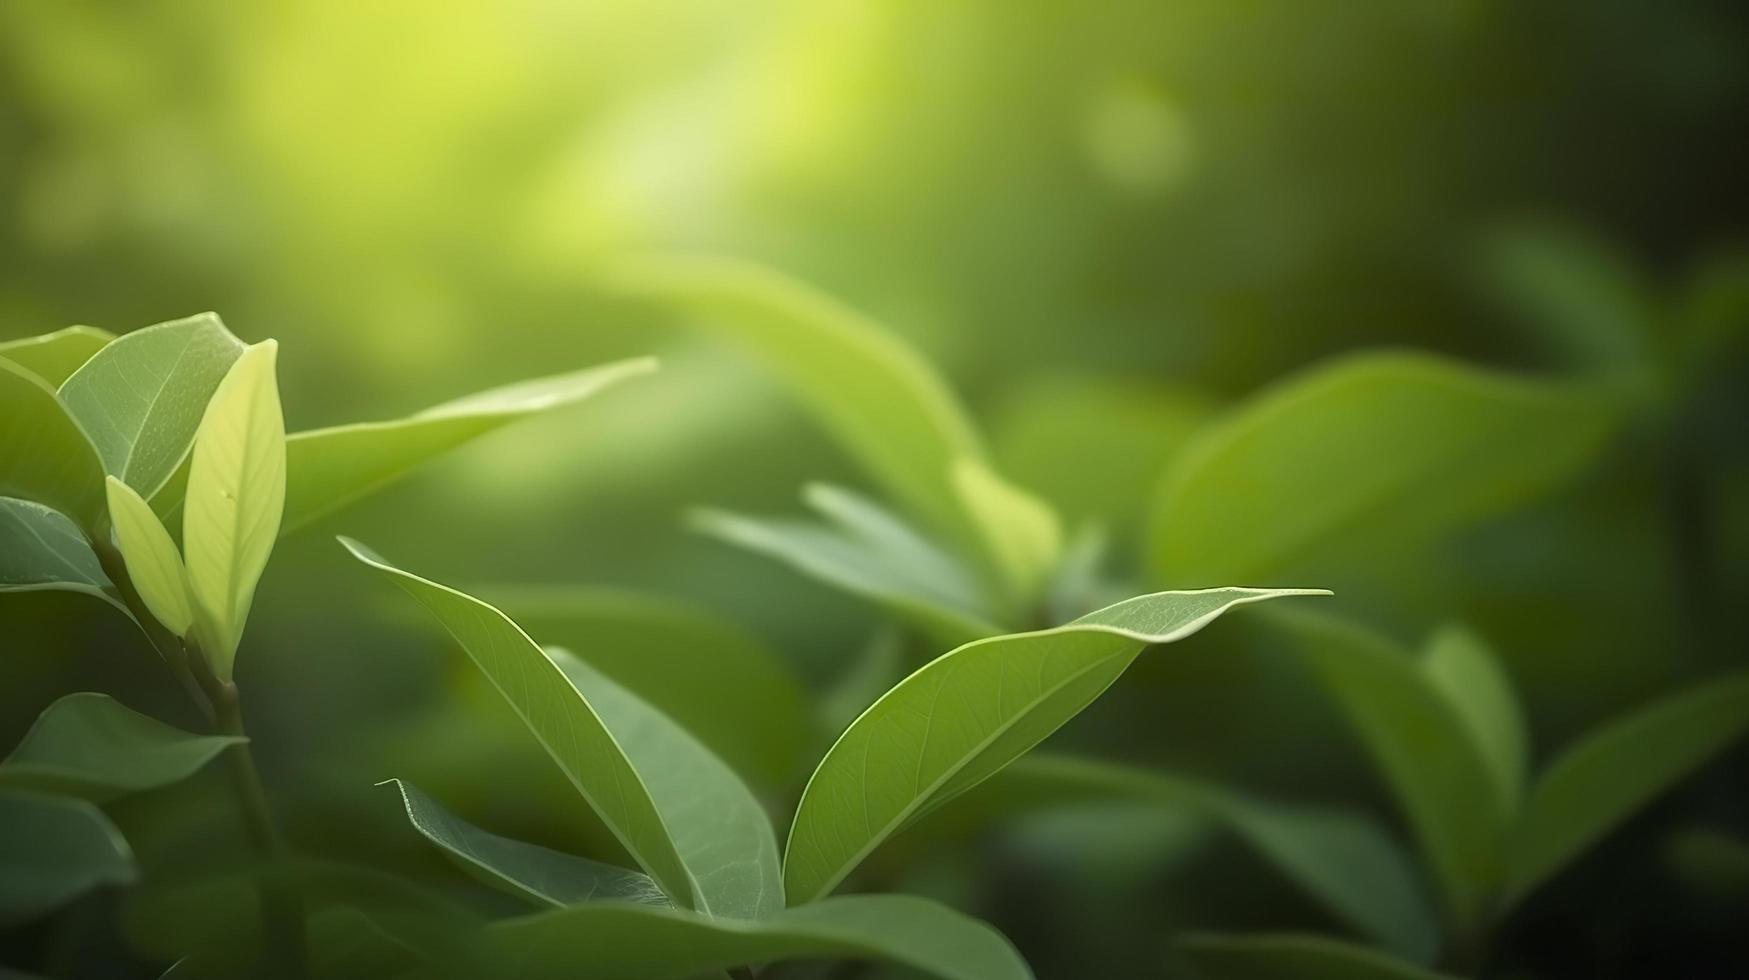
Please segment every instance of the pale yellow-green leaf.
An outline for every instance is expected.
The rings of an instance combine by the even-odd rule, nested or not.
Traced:
[[[1004,479],[981,460],[964,456],[953,463],[951,478],[955,493],[984,540],[985,548],[994,558],[1012,599],[1024,606],[1032,603],[1061,558],[1063,539],[1060,518],[1048,504]]]
[[[110,518],[130,579],[153,617],[178,636],[186,636],[193,622],[193,612],[182,560],[175,544],[148,503],[130,486],[113,476],[106,477]]]

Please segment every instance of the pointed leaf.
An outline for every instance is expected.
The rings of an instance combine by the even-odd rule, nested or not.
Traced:
[[[899,895],[861,895],[830,899],[753,920],[714,918],[695,913],[618,904],[591,904],[493,923],[484,931],[490,960],[502,975],[532,980],[598,976],[626,980],[679,980],[710,971],[788,959],[826,959],[885,960],[946,980],[1029,980],[1032,974],[1008,941],[991,927],[926,899]]]
[[[383,487],[429,459],[512,422],[578,402],[621,381],[655,371],[655,359],[639,358],[522,382],[466,396],[398,420],[355,424],[293,433],[286,446],[288,481],[283,531],[287,534]]]
[[[85,593],[102,599],[131,616],[78,527],[63,514],[39,503],[0,496],[0,592],[48,590],[61,590]]]
[[[66,695],[45,709],[12,753],[0,765],[0,787],[15,787],[78,797],[101,804],[131,793],[162,787],[191,776],[228,747],[246,740],[236,736],[192,735],[132,710],[102,693],[86,692]]]
[[[1524,718],[1510,679],[1493,653],[1477,635],[1458,627],[1448,627],[1435,635],[1421,661],[1422,672],[1447,701],[1465,727],[1496,782],[1500,799],[1505,803],[1508,813],[1516,813],[1524,793],[1529,750]]]
[[[183,518],[185,563],[199,622],[201,647],[221,680],[229,680],[257,584],[277,538],[286,492],[285,436],[275,373],[277,343],[271,340],[250,347],[235,363],[208,404],[194,446]]]
[[[981,532],[987,551],[995,557],[1013,601],[1023,608],[1033,603],[1061,557],[1063,544],[1060,518],[1049,505],[999,476],[988,465],[974,458],[957,459],[952,470],[952,483],[966,512]]]
[[[1181,953],[1196,968],[1198,975],[1213,980],[1458,980],[1451,975],[1439,973],[1396,959],[1369,948],[1310,934],[1267,934],[1232,936],[1200,934],[1181,937],[1177,944]]]
[[[1109,686],[1148,645],[1173,642],[1193,634],[1235,606],[1286,596],[1320,594],[1309,590],[1215,589],[1196,592],[1159,593],[1130,599],[1054,629],[995,637],[966,644],[925,665],[876,701],[833,745],[811,778],[798,808],[785,853],[785,885],[791,905],[813,901],[827,894],[878,845],[924,813],[991,776],[1075,716]]]
[[[1491,242],[1484,262],[1489,285],[1551,349],[1577,366],[1589,368],[1633,367],[1643,363],[1657,332],[1660,312],[1652,291],[1631,262],[1604,241],[1577,228],[1544,225],[1511,228]]]
[[[1164,582],[1245,581],[1279,575],[1350,536],[1387,540],[1437,535],[1507,509],[1570,476],[1592,457],[1610,426],[1612,414],[1604,402],[1579,390],[1506,376],[1416,354],[1367,354],[1326,364],[1266,392],[1203,431],[1175,460],[1165,479],[1154,514],[1151,549],[1156,573]]]
[[[38,502],[68,515],[87,531],[94,532],[104,527],[105,513],[102,466],[95,450],[50,388],[40,378],[0,358],[0,495]]]
[[[98,886],[130,884],[137,876],[131,851],[108,817],[87,801],[8,789],[0,790],[0,924],[10,925],[53,910]]]
[[[1710,759],[1749,729],[1749,672],[1737,672],[1661,699],[1590,734],[1562,753],[1536,783],[1512,836],[1509,860],[1512,876],[1509,900],[1522,898],[1599,838],[1603,837],[1647,802]]]
[[[163,323],[126,334],[97,353],[61,385],[60,396],[71,414],[89,436],[109,474],[117,477],[149,499],[165,484],[187,456],[210,399],[245,347],[213,313]]]
[[[683,728],[569,651],[549,647],[548,654],[594,708],[642,778],[681,859],[693,879],[698,900],[695,909],[717,916],[752,919],[784,908],[782,874],[772,822],[749,790],[722,761]]]
[[[467,873],[490,886],[542,906],[564,906],[593,901],[620,901],[669,907],[670,903],[656,884],[648,875],[489,833],[458,818],[411,784],[395,779],[381,785],[393,785],[400,793],[408,818],[413,827]]]
[[[358,542],[341,537],[341,543],[361,562],[385,575],[433,614],[498,690],[574,786],[636,861],[677,904],[692,908],[697,901],[691,880],[645,784],[599,715],[558,666],[517,625],[497,609],[470,596],[396,568]]]
[[[112,333],[88,326],[71,326],[51,333],[0,343],[0,359],[8,360],[30,372],[52,387],[56,387],[107,344],[116,338]]]
[[[180,553],[150,505],[130,487],[112,475],[106,478],[111,523],[131,581],[150,612],[164,626],[179,637],[186,636],[193,622],[192,602]]]

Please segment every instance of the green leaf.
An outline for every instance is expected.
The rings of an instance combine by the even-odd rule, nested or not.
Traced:
[[[693,879],[697,901],[693,908],[718,917],[755,918],[784,908],[782,873],[772,822],[749,790],[726,765],[680,726],[574,654],[557,647],[546,651],[601,718],[643,780],[682,861]],[[757,710],[756,705],[742,705],[743,710]]]
[[[241,736],[192,735],[132,710],[102,693],[86,692],[64,696],[45,709],[12,753],[0,765],[0,787],[15,787],[78,797],[101,804],[128,794],[165,786],[188,778],[230,746],[245,741]]]
[[[1298,611],[1277,613],[1269,619],[1288,628],[1291,651],[1304,659],[1339,706],[1387,782],[1438,877],[1448,909],[1460,932],[1474,923],[1503,879],[1501,850],[1509,813],[1494,774],[1458,712],[1410,654],[1378,634],[1335,617]]]
[[[769,786],[790,780],[811,732],[803,691],[787,665],[757,637],[730,621],[680,601],[611,589],[564,586],[488,586],[477,589],[541,644],[566,647],[690,731],[737,770]],[[757,704],[757,712],[724,711],[724,704]]]
[[[644,261],[624,270],[621,282],[631,290],[665,299],[700,317],[701,325],[723,332],[752,353],[783,380],[834,435],[895,498],[936,527],[956,534],[959,542],[970,546],[980,540],[950,480],[955,460],[983,455],[975,428],[947,384],[924,359],[869,318],[792,279],[760,266],[721,259],[671,257]]]
[[[356,424],[292,433],[286,445],[288,480],[283,530],[286,534],[385,486],[427,460],[514,421],[578,402],[623,380],[648,374],[657,368],[655,359],[639,358],[518,383],[470,395],[397,420]]]
[[[1262,580],[1292,569],[1350,537],[1387,541],[1432,537],[1510,508],[1573,474],[1595,454],[1610,426],[1612,415],[1605,402],[1578,389],[1497,374],[1417,354],[1366,354],[1335,361],[1269,390],[1205,429],[1172,463],[1157,499],[1150,542],[1155,573],[1167,584]]]
[[[417,831],[446,854],[460,868],[485,884],[541,906],[564,906],[593,901],[620,901],[669,907],[669,902],[655,882],[647,875],[489,833],[458,818],[409,783],[396,779],[380,785],[392,785],[400,792],[409,822]]]
[[[1533,789],[1510,841],[1509,860],[1511,875],[1509,902],[1523,897],[1658,794],[1700,766],[1749,729],[1749,672],[1737,672],[1661,699],[1586,736],[1565,751],[1550,765]]]
[[[955,461],[951,480],[964,508],[980,531],[987,551],[995,557],[1012,602],[1022,610],[1033,604],[1062,557],[1063,537],[1060,518],[1048,504],[1002,478],[983,462],[969,457]]]
[[[1421,661],[1422,672],[1450,705],[1468,733],[1496,783],[1499,797],[1508,813],[1516,813],[1524,795],[1529,751],[1524,718],[1511,682],[1495,655],[1480,637],[1460,627],[1447,627],[1435,635]]]
[[[946,980],[1026,980],[1033,975],[1009,942],[991,927],[926,899],[899,895],[861,895],[836,898],[778,912],[762,919],[724,919],[681,911],[617,904],[590,904],[495,923],[484,930],[489,960],[505,977],[566,979],[579,976],[613,977],[617,980],[678,980],[714,970],[795,958],[885,960]]]
[[[87,801],[6,789],[0,791],[0,924],[11,925],[55,909],[99,886],[130,884],[137,876],[131,851],[119,832],[97,807]]]
[[[68,517],[42,504],[0,496],[0,592],[50,590],[62,590],[89,594],[105,601],[131,616],[81,531]]]
[[[187,579],[180,553],[150,505],[132,488],[112,475],[106,478],[111,523],[131,581],[150,612],[164,626],[179,637],[187,636],[194,617]]]
[[[936,806],[988,778],[1067,722],[1102,693],[1148,645],[1172,642],[1190,636],[1234,606],[1286,596],[1320,594],[1310,590],[1213,589],[1196,592],[1168,592],[1131,598],[1054,629],[995,637],[966,644],[920,668],[870,706],[832,746],[809,781],[798,808],[785,853],[785,885],[792,906],[825,896],[882,842]]]
[[[128,333],[102,349],[61,385],[60,396],[72,417],[84,428],[108,472],[150,499],[169,480],[187,456],[210,399],[246,346],[227,330],[216,314],[205,313]]]
[[[1518,312],[1552,349],[1572,363],[1586,367],[1633,367],[1642,363],[1655,336],[1659,313],[1657,301],[1630,261],[1604,241],[1579,229],[1545,225],[1510,229],[1491,242],[1484,262],[1492,289]]]
[[[8,361],[0,359],[0,496],[31,500],[67,514],[89,533],[104,529],[105,511],[102,465],[90,442],[45,382]]]
[[[1200,975],[1211,980],[1457,980],[1450,975],[1431,971],[1362,946],[1308,934],[1268,934],[1233,936],[1197,934],[1178,938],[1178,948]]]
[[[940,642],[957,643],[1002,632],[973,575],[955,558],[937,548],[901,520],[870,501],[841,488],[817,484],[805,489],[804,500],[832,523],[777,519],[754,519],[710,510],[694,513],[693,522],[698,529],[731,544],[772,557],[807,575],[850,593],[878,602]]]
[[[1438,945],[1438,930],[1407,856],[1373,821],[1353,811],[1259,801],[1189,777],[1096,760],[1039,752],[1019,760],[998,777],[1004,797],[1033,804],[1113,800],[1139,801],[1192,810],[1222,824],[1306,893],[1357,930],[1414,961],[1430,960]]]
[[[692,882],[643,780],[599,715],[558,666],[517,625],[497,609],[470,596],[396,568],[358,542],[341,537],[340,542],[360,561],[380,572],[421,603],[441,623],[505,699],[574,786],[633,858],[677,904],[690,908],[697,904]]]
[[[275,373],[277,343],[270,340],[247,348],[218,387],[206,409],[194,445],[183,518],[185,560],[191,593],[195,600],[201,649],[221,680],[229,680],[257,584],[277,537],[286,495],[286,443]]]
[[[8,360],[38,377],[50,386],[57,387],[102,348],[115,339],[113,333],[87,326],[71,326],[51,333],[0,343],[0,359]]]

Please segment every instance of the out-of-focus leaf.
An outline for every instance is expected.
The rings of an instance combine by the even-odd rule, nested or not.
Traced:
[[[464,871],[488,885],[543,907],[571,905],[589,901],[622,901],[668,907],[670,903],[652,878],[639,872],[591,860],[489,833],[456,817],[411,784],[398,779],[387,781],[398,790],[411,825]]]
[[[256,587],[277,539],[286,493],[285,435],[276,379],[277,342],[270,340],[249,347],[236,361],[209,401],[194,443],[183,520],[183,540],[188,581],[195,604],[201,648],[219,679],[229,681]]]
[[[91,533],[106,527],[102,464],[88,439],[44,381],[8,361],[0,359],[0,495],[38,502],[66,514]]]
[[[130,709],[103,693],[85,692],[66,695],[46,708],[10,755],[0,765],[0,787],[14,787],[79,797],[99,804],[127,794],[165,786],[191,776],[229,746],[244,741],[241,737],[190,734]]]
[[[1393,791],[1440,882],[1449,913],[1462,928],[1472,924],[1504,877],[1501,850],[1510,812],[1481,749],[1454,708],[1423,671],[1416,659],[1386,638],[1338,618],[1303,611],[1277,612],[1270,619],[1287,627],[1291,650],[1307,662],[1336,702]]]
[[[657,368],[654,358],[638,358],[518,383],[480,392],[392,421],[360,423],[294,433],[287,439],[287,488],[283,532],[288,533],[385,486],[427,460],[514,421],[578,402],[623,380],[648,374]]]
[[[358,542],[342,537],[340,542],[361,562],[385,575],[433,614],[498,690],[574,786],[636,861],[677,904],[690,908],[698,902],[691,879],[644,782],[595,709],[551,659],[516,624],[496,608],[463,593],[396,568]]]
[[[87,326],[72,326],[46,334],[4,342],[0,342],[0,359],[8,360],[32,373],[52,387],[57,387],[103,347],[115,339],[113,333]]]
[[[1501,511],[1568,477],[1593,456],[1611,425],[1612,413],[1603,400],[1581,390],[1501,375],[1418,354],[1366,354],[1335,361],[1269,390],[1205,429],[1170,466],[1155,508],[1150,544],[1155,573],[1164,583],[1189,585],[1209,581],[1257,581],[1296,567],[1347,535],[1382,541],[1429,537]]]
[[[1557,757],[1534,786],[1509,843],[1510,876],[1509,901],[1523,897],[1658,794],[1700,766],[1749,729],[1749,672],[1737,672],[1661,699],[1584,737]]]
[[[179,551],[151,507],[134,489],[112,475],[106,478],[110,519],[129,577],[151,614],[170,631],[180,637],[187,635],[194,617],[187,578]]]
[[[990,926],[926,899],[899,895],[861,895],[836,898],[784,910],[760,919],[714,918],[695,913],[619,904],[590,904],[497,922],[485,930],[487,958],[502,975],[528,979],[597,976],[626,980],[678,980],[714,970],[788,959],[875,959],[900,964],[946,980],[1026,980],[1033,975],[1009,942]]]
[[[982,456],[976,430],[946,383],[923,359],[873,321],[829,297],[767,268],[723,259],[669,257],[645,260],[621,270],[620,283],[628,289],[675,303],[751,351],[790,386],[841,443],[903,504],[969,546],[980,540],[950,481],[955,460]]]
[[[681,601],[605,588],[561,586],[487,586],[477,589],[540,643],[565,647],[666,714],[697,737],[741,773],[770,786],[791,778],[810,733],[802,689],[784,662],[760,640],[733,622]],[[747,712],[722,710],[724,704],[755,704],[759,710]]]
[[[878,845],[929,810],[993,775],[1076,715],[1109,686],[1148,645],[1173,642],[1193,634],[1235,606],[1287,596],[1320,594],[1312,590],[1213,589],[1196,592],[1168,592],[1131,598],[1054,629],[989,638],[964,645],[927,664],[884,695],[842,734],[816,769],[799,804],[785,854],[785,887],[791,904],[807,903],[826,895]]]
[[[1433,971],[1394,958],[1367,947],[1310,934],[1265,934],[1232,936],[1197,934],[1180,937],[1176,945],[1200,975],[1210,980],[1457,980],[1451,975]]]
[[[1497,236],[1489,245],[1484,264],[1489,284],[1555,351],[1577,366],[1594,368],[1629,368],[1642,363],[1656,335],[1657,301],[1630,261],[1598,238],[1575,229],[1546,226],[1514,228]]]
[[[323,980],[375,980],[379,978],[400,976],[431,959],[424,951],[387,929],[374,917],[360,909],[342,905],[326,908],[310,917],[307,931],[312,975]]]
[[[1459,627],[1447,627],[1433,637],[1420,665],[1424,674],[1449,703],[1475,743],[1497,785],[1499,796],[1510,813],[1516,813],[1524,793],[1529,750],[1523,715],[1510,680],[1495,655],[1478,635]]]
[[[130,884],[137,877],[132,853],[118,831],[97,807],[87,801],[3,788],[0,792],[0,924],[13,924],[57,908],[95,887]]]
[[[682,727],[587,663],[561,648],[548,648],[548,654],[594,708],[645,783],[678,854],[693,879],[698,911],[721,917],[755,918],[784,908],[783,882],[775,834],[769,817],[744,783],[715,755]],[[743,710],[757,711],[757,704],[740,705]]]
[[[1704,374],[1732,361],[1749,337],[1749,249],[1738,248],[1710,256],[1697,266],[1678,301],[1676,316],[1678,353],[1681,366],[1690,374]]]
[[[1023,608],[1033,603],[1061,557],[1063,538],[1060,518],[1048,504],[1002,478],[980,459],[962,458],[953,465],[952,481],[963,507],[982,534],[986,551],[993,556],[1013,602]]]
[[[953,644],[1002,632],[973,575],[951,555],[940,550],[899,519],[868,500],[837,487],[812,484],[803,494],[807,503],[833,523],[826,525],[803,520],[749,518],[716,511],[698,511],[693,518],[696,527],[726,542],[775,558],[807,575],[849,592],[881,603],[940,642]]]
[[[1720,830],[1703,827],[1688,827],[1673,833],[1665,842],[1663,854],[1672,873],[1687,885],[1715,899],[1744,901],[1749,898],[1749,842],[1740,836]]]
[[[1309,895],[1354,928],[1408,958],[1420,962],[1431,959],[1438,946],[1437,922],[1421,891],[1407,856],[1374,822],[1353,811],[1261,801],[1233,793],[1215,785],[1176,774],[1150,771],[1120,764],[1042,752],[1018,760],[999,777],[1004,798],[1030,806],[1104,800],[1140,801],[1196,812],[1219,822]]]
[[[123,335],[94,355],[61,385],[59,394],[68,411],[88,435],[107,471],[150,500],[177,470],[187,456],[210,399],[246,347],[210,312],[152,326]]]
[[[131,616],[80,530],[68,517],[40,503],[0,496],[0,592],[48,590],[63,590],[89,594],[105,601]]]
[[[819,730],[826,732],[842,732],[885,692],[902,680],[905,674],[905,644],[903,638],[895,628],[886,628],[878,631],[822,695],[816,699],[816,715],[820,720]]]

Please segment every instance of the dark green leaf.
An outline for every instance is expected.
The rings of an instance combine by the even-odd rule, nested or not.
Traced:
[[[45,709],[12,753],[0,765],[0,785],[75,796],[101,804],[130,793],[162,787],[189,777],[231,745],[245,741],[241,737],[189,734],[132,710],[102,693],[87,692],[65,695]]]
[[[12,924],[53,910],[96,887],[133,883],[136,873],[132,853],[120,834],[103,813],[87,801],[11,789],[0,789],[0,924]]]
[[[1287,934],[1265,934],[1236,936],[1194,935],[1179,938],[1177,947],[1202,976],[1212,980],[1457,980],[1449,975],[1428,970],[1362,946],[1313,935]]]
[[[1478,635],[1458,627],[1447,627],[1434,636],[1421,662],[1422,671],[1436,690],[1444,696],[1471,737],[1497,786],[1498,794],[1508,813],[1517,813],[1525,788],[1529,751],[1524,719],[1510,680],[1496,657]]]
[[[66,516],[42,504],[0,496],[0,592],[47,590],[61,590],[85,593],[104,600],[131,616],[78,527]]]
[[[68,515],[92,534],[107,526],[102,464],[84,433],[68,414],[54,392],[40,378],[0,358],[0,497],[12,497],[38,502]]]

